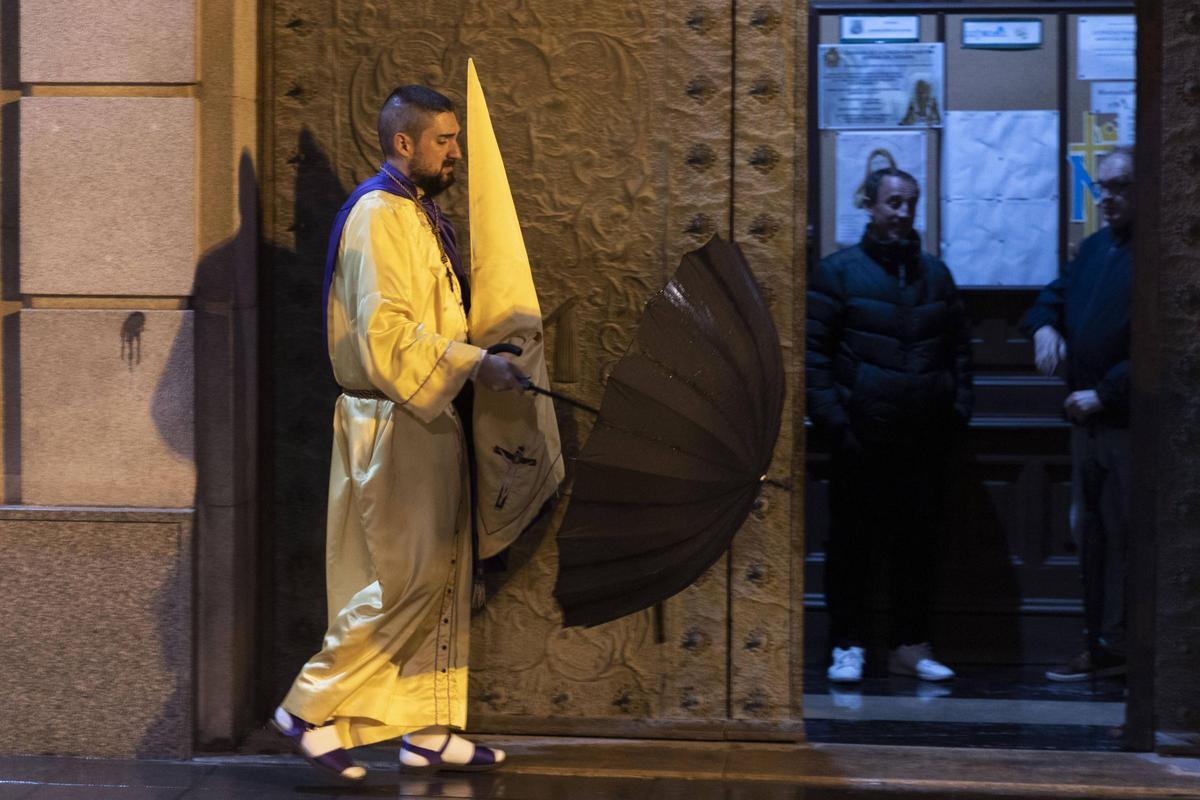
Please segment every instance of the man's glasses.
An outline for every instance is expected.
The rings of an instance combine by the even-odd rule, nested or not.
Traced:
[[[1123,194],[1133,186],[1134,181],[1122,180],[1110,180],[1098,182],[1095,184],[1100,194],[1114,196]]]

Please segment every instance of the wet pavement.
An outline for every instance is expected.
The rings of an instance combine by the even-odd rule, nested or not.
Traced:
[[[1047,753],[1034,751],[840,745],[803,745],[518,737],[489,737],[489,742],[507,747],[512,762],[492,773],[419,776],[401,774],[389,749],[375,746],[359,754],[372,768],[362,784],[344,784],[323,778],[295,756],[207,756],[188,761],[142,761],[29,756],[0,758],[0,800],[31,799],[94,800],[276,800],[280,798],[493,798],[497,800],[590,800],[597,798],[675,800],[864,800],[902,797],[969,800],[988,797],[1200,798],[1200,761],[1126,753]]]
[[[24,783],[7,780],[0,784],[0,800],[57,798],[64,800],[241,800],[275,800],[279,798],[492,798],[508,800],[572,800],[653,798],[657,800],[780,800],[796,798],[839,800],[896,797],[895,791],[816,788],[777,783],[714,781],[653,778],[625,778],[550,776],[497,773],[423,778],[376,770],[362,785],[342,785],[320,779],[305,765],[194,765],[159,763],[130,766],[108,762],[69,767],[62,774]],[[904,792],[902,796],[909,798],[971,797],[975,795]]]

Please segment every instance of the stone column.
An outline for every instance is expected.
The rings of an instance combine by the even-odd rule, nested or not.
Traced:
[[[1200,342],[1195,333],[1200,322],[1200,287],[1197,250],[1200,245],[1200,197],[1195,190],[1200,172],[1200,79],[1200,7],[1190,0],[1167,0],[1138,5],[1138,144],[1136,174],[1138,213],[1135,250],[1132,347],[1133,393],[1133,534],[1128,601],[1132,642],[1128,728],[1133,748],[1192,754],[1200,753],[1200,681],[1195,680],[1200,651],[1200,583],[1196,580],[1200,554],[1200,403]]]

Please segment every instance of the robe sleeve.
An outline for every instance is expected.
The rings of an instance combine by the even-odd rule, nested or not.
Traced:
[[[420,238],[433,235],[408,210],[382,206],[370,213],[368,242],[361,256],[363,274],[373,273],[375,291],[366,291],[360,296],[356,317],[358,338],[366,344],[364,366],[373,385],[424,422],[429,422],[441,415],[473,374],[481,359],[481,350],[476,346],[445,336],[421,318],[418,309],[432,283],[429,278],[430,267],[421,256]]]
[[[1031,339],[1041,327],[1048,325],[1054,327],[1061,335],[1066,333],[1065,322],[1066,295],[1075,262],[1071,261],[1060,276],[1045,286],[1038,295],[1033,306],[1029,309],[1020,323],[1019,329]]]

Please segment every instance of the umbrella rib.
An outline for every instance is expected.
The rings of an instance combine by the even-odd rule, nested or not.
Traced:
[[[645,559],[668,553],[699,541],[702,546],[707,540],[708,529],[703,527],[694,530],[688,535],[653,549],[624,553],[606,558],[592,555],[584,565],[572,564],[561,569],[575,569],[583,567],[608,567],[625,562],[632,564],[638,564]],[[572,546],[583,550],[582,540],[577,537],[570,540]],[[664,564],[655,571],[655,575],[671,569],[672,565]],[[740,524],[730,535],[731,539],[741,529]],[[628,543],[623,541],[615,544],[624,546]],[[567,561],[560,556],[560,565]]]
[[[753,332],[753,327],[734,296],[722,276],[714,270],[709,270],[715,277],[723,297],[726,301],[726,307],[739,323],[742,332]],[[745,372],[738,360],[731,358],[727,348],[719,346],[727,343],[725,338],[712,338],[702,327],[696,329],[709,344],[723,356],[723,360],[739,374],[745,377]],[[759,350],[757,340],[751,335],[746,338],[757,356]],[[678,287],[682,286],[672,278],[672,282]],[[716,308],[714,304],[707,303],[705,305]],[[769,314],[764,315],[769,318]]]
[[[683,506],[693,506],[695,501],[691,499],[678,502],[650,502],[639,500],[624,501],[611,499],[599,500],[592,500],[585,498],[577,499],[572,490],[564,494],[572,503],[581,504],[588,504],[604,506],[624,506],[629,505],[641,508],[669,508]],[[716,501],[745,490],[750,481],[745,483],[734,485],[722,493],[713,495],[709,499]]]
[[[660,444],[678,453],[683,453],[704,463],[720,468],[734,476],[742,476],[746,472],[739,470],[730,470],[727,462],[717,461],[700,454],[694,453],[664,440],[630,429],[619,426],[600,418],[595,427],[603,426],[639,439]],[[581,454],[580,459],[590,463],[596,463],[587,458],[586,454]],[[638,473],[642,470],[630,470]]]
[[[638,354],[646,358],[668,373],[673,375],[679,382],[685,385],[699,396],[704,397],[705,393],[698,387],[686,378],[676,372],[671,368],[649,352],[644,350],[639,350]],[[732,430],[738,430],[741,426],[737,425],[720,406],[713,404],[712,406]]]
[[[755,354],[762,374],[780,375],[782,371],[782,364],[778,357],[771,357],[770,353],[764,351],[764,342],[754,335],[756,328],[746,314],[740,299],[740,291],[731,284],[730,278],[742,277],[747,279],[745,288],[749,296],[744,298],[754,305],[754,309],[762,313],[763,320],[768,326],[771,338],[777,341],[778,335],[765,300],[739,250],[737,255],[746,273],[742,276],[731,276],[718,269],[715,263],[705,263],[705,271],[719,287],[720,292],[728,302],[728,307],[733,315],[740,321],[744,330],[750,332],[748,341]],[[768,412],[768,418],[773,417],[775,412]],[[678,286],[682,285],[673,278],[672,281]],[[704,336],[711,344],[712,338]],[[742,370],[738,369],[739,374],[744,374]],[[758,430],[760,426],[756,425],[754,429]],[[734,360],[735,367],[739,364]]]
[[[658,597],[657,602],[661,602],[677,594],[693,582],[700,575],[714,564],[730,545],[736,529],[726,537],[709,542],[693,555],[701,555],[700,562],[694,574],[682,579],[677,576],[673,580],[658,573],[652,576],[646,576],[636,584],[625,589],[622,595],[629,597],[635,594],[648,583],[659,587],[655,593]],[[588,623],[582,623],[590,626],[614,619],[644,608],[650,607],[652,603],[638,606],[616,614],[600,614],[604,618]],[[612,599],[586,600],[582,608],[606,608],[611,611]],[[566,611],[563,595],[559,588],[563,578],[561,571],[555,589],[555,594]],[[583,609],[576,609],[571,615],[592,616],[580,613]],[[618,605],[630,605],[627,603],[623,604],[617,601]]]
[[[708,428],[691,418],[678,413],[676,407],[648,393],[624,378],[619,378],[618,382],[632,394],[636,394],[638,403],[645,404],[651,404],[656,407],[664,409],[685,420],[694,428],[701,431],[716,441],[718,445],[734,459],[740,459],[740,454],[734,451]],[[630,429],[615,425],[611,421],[603,420],[609,428],[625,432],[635,433]],[[718,410],[714,404],[708,403],[706,407],[716,409],[722,418],[728,423],[728,418]],[[656,365],[662,366],[658,361],[653,361]],[[649,437],[653,441],[661,441]],[[693,391],[694,387],[689,386]],[[690,453],[693,451],[684,451]]]
[[[737,360],[731,357],[723,339],[711,337],[701,325],[692,329],[706,342],[710,345],[709,349],[719,355],[726,366],[742,378],[743,384],[749,384],[745,371]],[[744,328],[749,328],[746,318],[739,313],[734,313]],[[671,308],[679,308],[675,304],[670,302],[664,294],[663,298]],[[645,352],[644,348],[638,352]],[[757,351],[757,347],[753,348]]]
[[[580,573],[595,568],[610,572],[624,562],[636,564],[650,560],[659,561],[653,571],[637,576],[638,579],[647,580],[678,567],[677,557],[710,547],[713,539],[711,534],[714,529],[725,530],[726,538],[731,541],[742,525],[727,529],[722,523],[732,512],[737,511],[736,504],[730,504],[707,524],[697,529],[693,535],[651,549],[617,555],[606,558],[594,558],[583,564],[573,564],[563,567],[565,571]],[[627,581],[634,576],[618,574],[614,577],[618,582]]]

